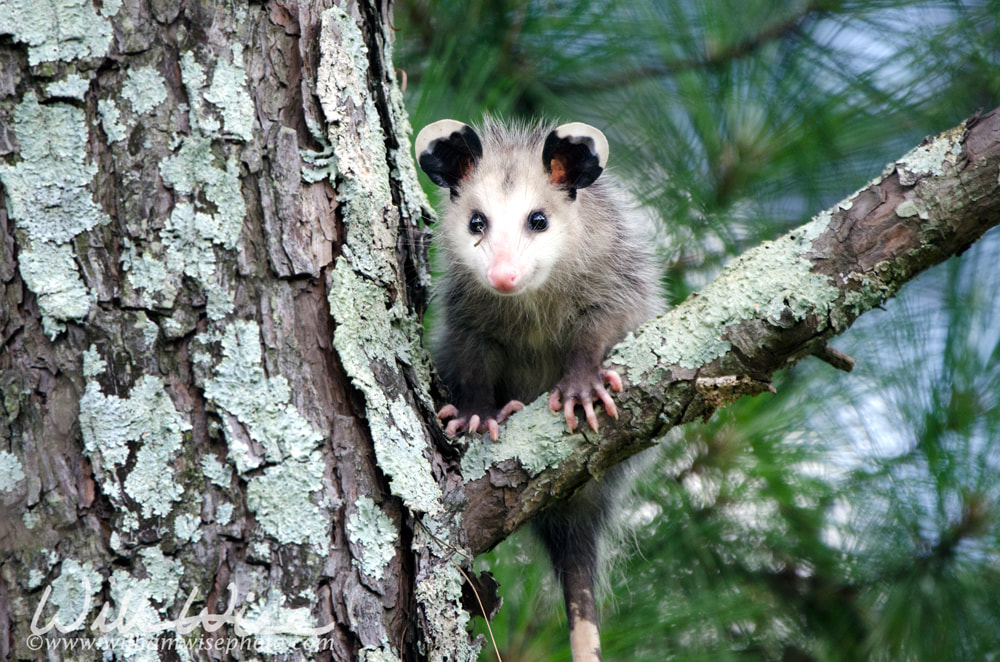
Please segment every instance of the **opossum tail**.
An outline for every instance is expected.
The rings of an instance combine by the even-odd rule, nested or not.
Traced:
[[[592,481],[567,502],[544,511],[532,521],[535,532],[547,550],[556,576],[562,586],[567,613],[573,662],[600,662],[601,652],[595,594],[595,584],[600,562],[600,543],[612,506],[614,486]]]

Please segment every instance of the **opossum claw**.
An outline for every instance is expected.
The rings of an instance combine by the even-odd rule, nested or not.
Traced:
[[[571,432],[576,430],[577,425],[577,420],[574,411],[576,399],[571,397],[565,399],[563,410],[564,417]]]
[[[523,409],[525,405],[524,403],[518,400],[511,400],[499,411],[497,418],[498,423],[502,422],[512,414]]]
[[[443,424],[446,419],[451,419],[445,427],[445,434],[449,437],[453,437],[466,429],[473,434],[478,434],[484,432],[489,432],[491,439],[496,442],[499,437],[499,425],[512,414],[524,408],[524,404],[517,400],[511,400],[494,415],[480,414],[462,415],[460,411],[455,405],[449,404],[444,405],[436,414]]]
[[[550,393],[549,406],[554,412],[562,411],[571,432],[575,430],[578,423],[574,410],[577,404],[582,406],[589,426],[596,432],[600,430],[593,403],[599,400],[604,406],[606,413],[611,417],[617,419],[618,413],[616,405],[605,384],[614,391],[623,391],[623,382],[617,372],[609,369],[599,369],[595,378],[565,379]]]
[[[582,401],[586,419],[592,430],[596,432],[598,431],[598,423],[592,401],[588,400]]]
[[[620,393],[623,389],[623,382],[619,374],[615,370],[609,369],[600,369],[598,374],[603,383],[607,383],[615,391]]]
[[[439,420],[444,421],[445,419],[457,417],[458,415],[458,408],[451,404],[446,404],[437,412],[437,416]]]
[[[561,397],[561,391],[557,386],[551,393],[548,403],[550,409],[552,410],[554,414],[558,413],[561,408],[562,410]]]
[[[453,437],[466,428],[466,422],[464,418],[455,418],[449,422],[445,429],[446,436]]]

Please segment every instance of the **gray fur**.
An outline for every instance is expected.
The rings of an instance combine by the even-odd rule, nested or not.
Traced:
[[[444,274],[437,286],[438,324],[431,343],[436,365],[458,409],[489,416],[511,400],[530,401],[561,384],[570,365],[592,364],[595,373],[609,348],[628,333],[663,310],[658,270],[646,224],[618,183],[604,171],[590,186],[569,192],[552,184],[542,157],[543,143],[556,126],[544,123],[507,125],[489,117],[476,129],[483,153],[445,199],[438,240],[438,258]],[[613,507],[615,486],[622,471],[614,471],[598,486],[592,482],[569,501],[541,514],[533,527],[546,546],[565,593],[572,631],[578,619],[597,623],[592,589],[598,563],[599,537]],[[508,244],[515,247],[527,270],[555,255],[550,267],[524,291],[503,295],[484,281],[482,261],[490,256],[492,230],[514,233],[524,222],[524,209],[543,209],[551,219],[551,231],[524,234]],[[498,202],[518,191],[531,200],[509,218],[490,218],[491,227],[484,237],[472,235],[467,227],[472,213],[506,208]],[[418,145],[429,150],[443,125],[450,132],[456,124],[431,125],[418,139]],[[603,134],[587,125],[562,125],[586,128],[607,153]]]
[[[454,389],[460,382],[461,371],[482,368],[495,382],[497,408],[512,398],[527,402],[552,389],[562,375],[566,355],[575,344],[586,338],[605,338],[606,349],[662,310],[658,271],[645,224],[620,186],[606,172],[592,186],[578,191],[576,201],[548,185],[540,154],[545,136],[556,127],[548,124],[507,125],[490,118],[475,129],[483,144],[483,155],[468,179],[457,188],[457,198],[445,201],[437,254],[444,278],[436,285],[441,323],[432,337],[432,351],[445,384]],[[515,296],[503,296],[484,286],[457,248],[459,242],[470,242],[466,228],[468,209],[476,207],[491,187],[512,189],[527,179],[545,183],[547,203],[556,207],[577,207],[580,224],[568,235],[562,258],[539,290]],[[514,184],[502,186],[511,177]],[[461,400],[460,392],[451,395]]]

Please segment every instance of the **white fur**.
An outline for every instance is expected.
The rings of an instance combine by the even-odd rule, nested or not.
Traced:
[[[500,262],[509,261],[519,275],[516,293],[536,291],[547,283],[554,267],[562,260],[567,250],[580,241],[580,225],[577,212],[578,206],[569,201],[567,194],[550,185],[539,155],[525,154],[496,155],[486,152],[456,201],[450,205],[443,237],[452,253],[466,266],[470,267],[484,287],[492,288],[488,278],[488,272]],[[468,219],[478,212],[486,216],[488,227],[485,236],[468,232]],[[531,231],[528,227],[528,218],[533,211],[542,211],[548,218],[548,229],[542,232]],[[514,180],[508,190],[497,184],[506,178],[505,170],[514,174]]]
[[[593,141],[599,160],[599,164],[602,168],[606,167],[609,151],[609,144],[604,134],[598,129],[590,125],[579,122],[574,122],[561,125],[555,129],[556,133],[559,138],[587,137]]]
[[[450,119],[442,119],[426,126],[420,131],[415,141],[415,151],[418,156],[427,150],[431,142],[438,139],[444,138],[450,135],[454,132],[459,131],[467,125],[465,123]]]
[[[453,195],[445,195],[438,232],[438,258],[446,273],[437,285],[442,323],[435,332],[436,360],[444,375],[461,369],[471,346],[478,347],[485,336],[502,341],[506,357],[486,368],[519,399],[528,400],[551,388],[560,376],[568,347],[586,337],[605,337],[612,343],[662,310],[658,270],[645,223],[621,188],[605,172],[591,186],[577,190],[575,199],[551,183],[541,157],[545,137],[556,127],[544,124],[510,125],[488,118],[475,130],[482,143],[483,154]],[[498,258],[511,258],[522,273],[520,287],[514,295],[498,292],[489,282],[488,271]],[[542,233],[527,230],[528,213],[537,209],[546,212],[550,227]],[[485,236],[469,233],[469,219],[476,210],[486,216],[491,226]],[[606,141],[596,128],[588,135],[606,156]],[[572,130],[582,134],[577,124],[566,124],[556,130]],[[463,129],[461,124],[446,126],[451,131]],[[430,135],[437,136],[443,131],[436,127]]]

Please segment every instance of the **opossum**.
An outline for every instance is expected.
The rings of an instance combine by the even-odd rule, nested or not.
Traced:
[[[575,408],[581,406],[590,429],[600,429],[594,404],[600,402],[609,416],[618,417],[610,390],[622,390],[621,376],[601,365],[610,347],[663,309],[657,265],[643,221],[620,186],[604,173],[610,147],[602,131],[586,124],[507,124],[489,117],[477,129],[454,120],[441,120],[423,128],[414,143],[419,164],[435,184],[449,190],[436,242],[444,273],[436,287],[439,323],[432,342],[432,357],[452,400],[437,412],[447,435],[488,432],[495,441],[503,420],[543,393],[550,392],[549,408],[563,414],[570,431],[578,427]],[[574,662],[601,659],[593,591],[600,535],[609,514],[612,478],[591,483],[564,504],[544,511],[533,524],[544,544],[565,594]]]

